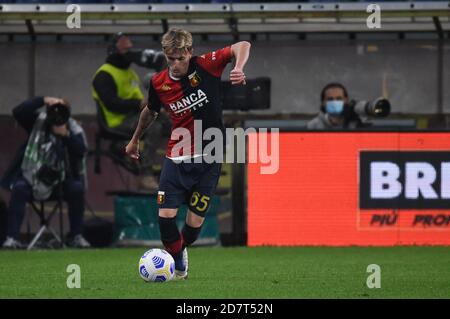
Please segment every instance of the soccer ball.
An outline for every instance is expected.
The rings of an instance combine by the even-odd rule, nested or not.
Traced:
[[[163,282],[172,280],[174,277],[175,263],[173,257],[169,253],[164,250],[160,249],[150,249],[141,256],[139,263],[139,273],[142,279],[147,282]]]

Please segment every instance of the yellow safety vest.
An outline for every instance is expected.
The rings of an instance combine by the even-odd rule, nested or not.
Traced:
[[[118,97],[122,99],[137,99],[142,100],[144,96],[140,88],[140,78],[132,68],[124,69],[118,68],[110,64],[104,64],[95,72],[94,78],[101,70],[111,75],[116,85]],[[106,120],[108,127],[113,128],[119,126],[127,116],[125,114],[117,113],[110,111],[101,100],[93,86],[92,88],[92,95],[96,102],[100,105]]]

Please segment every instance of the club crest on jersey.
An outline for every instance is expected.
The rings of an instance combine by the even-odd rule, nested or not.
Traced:
[[[188,77],[190,81],[191,86],[194,87],[198,86],[199,85],[201,80],[199,76],[196,72],[191,73],[193,74],[188,75]]]
[[[161,205],[162,204],[165,202],[165,192],[163,191],[158,191],[157,200],[157,204]]]

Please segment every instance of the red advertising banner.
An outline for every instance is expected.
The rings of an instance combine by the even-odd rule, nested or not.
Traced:
[[[298,132],[294,133],[279,133],[279,170],[273,174],[261,174],[264,162],[249,163],[247,171],[247,225],[249,246],[270,245],[384,246],[399,245],[450,245],[450,133],[424,132],[415,133],[373,132]]]

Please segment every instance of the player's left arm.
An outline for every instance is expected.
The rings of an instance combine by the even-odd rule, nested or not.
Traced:
[[[250,51],[251,44],[246,41],[241,41],[236,43],[231,46],[231,51],[232,55],[235,59],[235,65],[233,69],[230,73],[230,80],[233,85],[246,84],[245,79],[245,74],[243,71],[244,67],[248,60]]]

